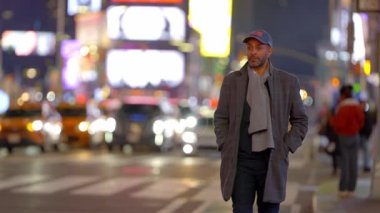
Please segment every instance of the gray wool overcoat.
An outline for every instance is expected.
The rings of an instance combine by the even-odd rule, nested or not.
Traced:
[[[293,153],[300,147],[307,132],[308,126],[308,120],[303,103],[300,96],[300,88],[298,79],[295,76],[274,67],[270,64],[270,75],[267,80],[266,84],[269,91],[271,119],[275,146],[270,156],[265,186],[263,202],[281,203],[285,199],[288,168],[288,155],[289,151]],[[248,77],[248,65],[246,64],[238,71],[229,73],[224,79],[221,88],[218,105],[214,115],[214,129],[216,136],[216,141],[221,154],[220,180],[223,199],[226,201],[230,199],[232,192],[237,169],[238,149],[240,136],[239,131],[243,113],[244,103],[246,99],[246,92]]]

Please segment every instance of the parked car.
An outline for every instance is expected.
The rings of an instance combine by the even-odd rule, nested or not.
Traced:
[[[112,140],[106,142],[109,150],[112,150],[114,146],[118,146],[121,149],[127,145],[135,149],[144,148],[152,150],[163,151],[171,149],[174,145],[173,137],[177,121],[168,109],[168,105],[163,104],[159,99],[152,97],[130,97],[125,99],[115,114],[116,127],[114,132],[112,132]]]
[[[43,151],[47,148],[53,147],[56,151],[60,142],[60,136],[62,125],[58,114],[53,114],[48,110],[43,110],[43,104],[35,103],[26,103],[19,106],[13,106],[4,113],[0,118],[0,146],[6,147],[11,154],[15,147],[32,145],[37,146]]]

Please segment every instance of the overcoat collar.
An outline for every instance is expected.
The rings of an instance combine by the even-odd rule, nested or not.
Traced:
[[[244,103],[246,99],[247,90],[248,80],[248,62],[237,72],[240,72],[240,75],[238,75],[239,77],[236,82],[236,110],[236,119],[240,121],[242,118],[243,111],[244,107]]]

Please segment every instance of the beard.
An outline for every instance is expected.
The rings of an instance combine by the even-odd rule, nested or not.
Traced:
[[[250,58],[248,62],[249,62],[250,69],[251,68],[255,69],[263,67],[266,63],[266,62],[268,59],[267,57],[263,57],[261,58]]]

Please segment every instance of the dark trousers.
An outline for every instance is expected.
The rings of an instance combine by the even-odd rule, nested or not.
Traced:
[[[234,213],[253,213],[253,205],[257,194],[257,204],[259,213],[279,213],[279,203],[273,203],[263,202],[263,198],[265,183],[266,176],[268,165],[268,161],[270,152],[264,151],[265,152],[252,153],[252,157],[249,159],[239,159],[238,162],[237,170],[232,196],[232,204]]]
[[[355,191],[358,177],[358,162],[357,164],[358,156],[358,152],[359,144],[360,140],[359,135],[351,136],[344,136],[340,135],[339,140],[341,147],[341,171],[339,183],[339,191],[348,191],[352,192]]]

